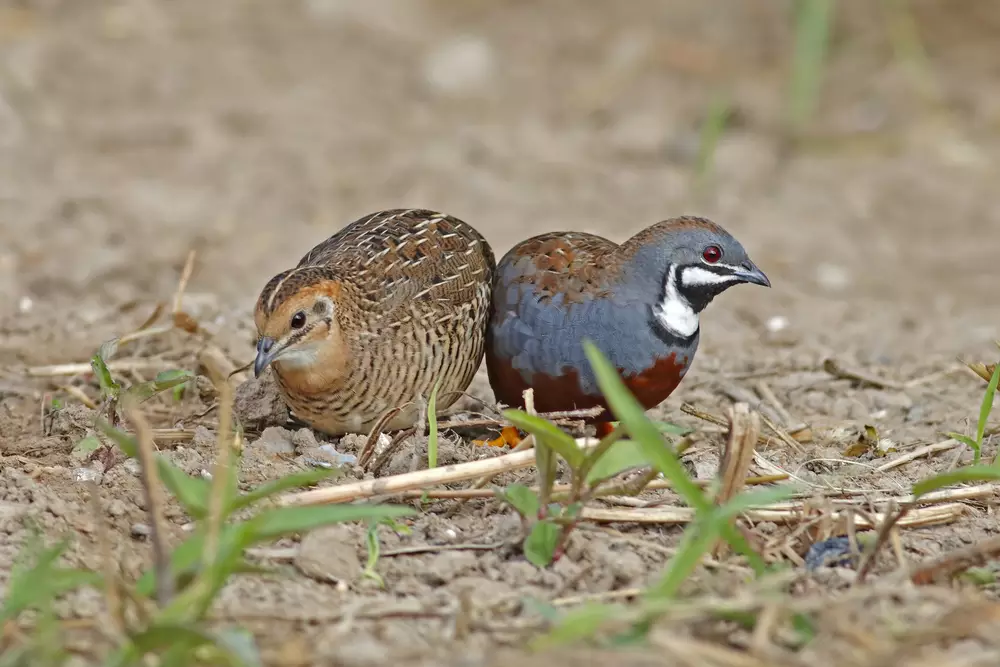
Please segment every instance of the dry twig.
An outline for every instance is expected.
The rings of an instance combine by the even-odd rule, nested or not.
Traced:
[[[823,369],[831,375],[839,379],[845,379],[863,385],[869,385],[881,389],[902,390],[906,389],[906,384],[876,377],[857,370],[844,368],[838,362],[831,358],[823,361]]]
[[[1000,535],[947,553],[917,567],[910,573],[909,577],[912,582],[919,585],[927,585],[937,583],[941,583],[970,568],[982,565],[986,562],[1000,556]]]
[[[346,502],[383,495],[391,495],[402,492],[472,479],[488,474],[498,474],[531,466],[535,459],[535,451],[523,451],[456,465],[441,467],[382,478],[288,494],[281,497],[279,503],[286,505],[308,505]],[[589,450],[598,444],[593,438],[581,438],[576,440],[580,447]]]
[[[151,541],[153,549],[157,591],[157,602],[162,609],[174,595],[174,584],[170,567],[170,557],[166,541],[166,520],[164,514],[164,498],[155,459],[155,451],[151,427],[146,419],[134,405],[126,405],[126,413],[135,429],[142,484],[144,490],[150,522]]]
[[[876,468],[874,472],[884,472],[904,465],[919,458],[933,454],[950,450],[962,444],[958,441],[953,439],[950,439],[920,447],[913,450],[881,465]]]
[[[721,460],[719,474],[721,485],[718,493],[714,501],[716,505],[724,505],[742,490],[754,455],[755,445],[760,429],[760,415],[755,411],[751,412],[747,403],[737,403],[728,410],[729,433],[720,456]],[[727,550],[727,543],[721,540],[715,547],[715,558],[723,557]]]
[[[582,518],[598,522],[660,524],[685,524],[694,520],[695,512],[691,507],[663,507],[652,509],[611,509],[583,508]],[[966,510],[964,505],[957,503],[949,503],[929,507],[915,509],[899,522],[899,527],[918,527],[950,523],[964,514]],[[772,507],[749,510],[743,514],[751,520],[758,522],[766,521],[781,524],[815,520],[816,516],[806,513],[804,504],[792,509],[776,509]],[[884,514],[873,514],[871,519],[861,518],[857,521],[858,527],[864,529],[874,529],[877,522],[884,521]],[[834,521],[844,520],[846,510],[838,510],[830,513],[830,518]]]

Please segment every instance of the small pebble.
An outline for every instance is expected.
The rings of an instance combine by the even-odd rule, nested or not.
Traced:
[[[773,333],[777,333],[787,329],[790,323],[787,317],[783,316],[774,316],[769,318],[766,324],[767,332]]]
[[[144,539],[151,535],[151,528],[147,524],[141,523],[134,523],[130,528],[130,535],[135,539]]]
[[[826,263],[823,263],[816,267],[816,279],[818,284],[822,287],[830,291],[839,291],[848,286],[851,282],[851,277],[848,271],[843,266]]]
[[[262,448],[269,453],[279,455],[294,455],[296,447],[292,437],[293,434],[288,430],[280,427],[267,427],[261,434],[260,438],[250,446],[257,448]]]
[[[433,88],[446,93],[460,93],[483,87],[491,77],[495,63],[493,50],[487,41],[477,36],[461,36],[439,45],[425,60],[423,65],[424,77]]]
[[[127,508],[124,502],[119,499],[114,499],[108,504],[107,509],[108,514],[113,517],[118,517],[123,515],[127,512]]]
[[[99,484],[103,476],[103,475],[99,469],[87,467],[81,467],[72,469],[72,479],[77,482],[88,482],[93,481]]]

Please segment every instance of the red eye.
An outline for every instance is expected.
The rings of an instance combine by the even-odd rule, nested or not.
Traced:
[[[720,260],[722,256],[722,251],[718,246],[710,245],[703,250],[703,257],[706,262],[714,264]]]

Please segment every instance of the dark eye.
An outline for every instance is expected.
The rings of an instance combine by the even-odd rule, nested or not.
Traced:
[[[703,252],[703,257],[706,262],[714,264],[722,258],[722,251],[717,245],[709,245]]]
[[[306,316],[304,312],[300,311],[294,314],[291,319],[290,326],[294,329],[300,329],[305,325],[306,321]]]

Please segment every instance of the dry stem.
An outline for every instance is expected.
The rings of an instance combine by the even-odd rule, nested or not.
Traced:
[[[127,416],[135,428],[142,484],[144,489],[150,522],[151,541],[153,549],[157,591],[157,601],[160,607],[165,607],[173,596],[174,586],[170,564],[169,553],[166,542],[166,522],[164,514],[164,499],[155,458],[155,452],[151,427],[139,410],[133,405],[125,406]]]
[[[652,509],[613,509],[583,508],[582,517],[591,521],[612,523],[679,524],[689,523],[695,519],[695,510],[687,507],[663,507]],[[896,525],[903,527],[918,527],[948,523],[955,520],[965,513],[966,507],[959,503],[948,503],[930,507],[914,509]],[[816,516],[805,512],[805,506],[801,505],[793,509],[783,509],[765,508],[749,510],[743,514],[751,520],[758,522],[766,521],[783,524],[814,520]],[[868,529],[875,528],[877,523],[884,521],[885,515],[878,512],[869,518],[859,517],[856,523],[859,528]],[[837,510],[830,513],[830,517],[833,521],[846,520],[846,510]]]
[[[485,474],[498,474],[531,466],[535,459],[535,452],[529,450],[451,466],[441,467],[372,480],[287,494],[280,498],[279,502],[284,505],[308,505],[347,502],[363,498],[397,493],[476,478]],[[599,444],[592,438],[579,438],[576,443],[582,448],[589,450]]]

